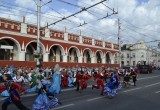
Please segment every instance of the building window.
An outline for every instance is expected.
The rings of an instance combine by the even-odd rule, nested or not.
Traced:
[[[132,53],[132,57],[135,58],[135,53]]]
[[[129,58],[129,54],[127,54],[127,58]]]
[[[135,61],[133,61],[133,66],[135,66]]]
[[[127,61],[127,65],[129,65],[129,61]]]

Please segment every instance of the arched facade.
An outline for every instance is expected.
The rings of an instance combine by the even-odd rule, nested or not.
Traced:
[[[111,64],[112,53],[111,52],[107,52],[105,55],[105,60],[106,58],[105,62],[108,64]]]
[[[18,60],[19,56],[19,54],[18,54],[20,50],[20,45],[18,41],[11,37],[4,37],[0,38],[0,47],[1,45],[0,51],[1,55],[0,53],[0,60]]]
[[[44,63],[48,65],[53,66],[54,62],[58,62],[63,65],[68,65],[66,66],[74,65],[93,66],[108,65],[110,66],[115,65],[116,58],[114,56],[115,53],[118,52],[117,44],[108,43],[107,41],[96,40],[96,39],[84,36],[84,37],[79,35],[68,33],[67,30],[65,32],[46,28],[42,30],[41,35],[40,43],[41,59]],[[27,66],[29,66],[34,63],[35,63],[35,56],[34,54],[37,49],[37,34],[36,27],[37,26],[28,24],[26,25],[25,21],[21,22],[9,20],[1,18],[0,19],[0,53],[5,53],[0,55],[0,63],[5,65],[7,61],[11,61],[16,65],[30,64]],[[7,26],[12,25],[13,25],[12,28]],[[49,33],[45,33],[46,30]],[[5,23],[9,23],[9,25],[7,24]]]
[[[103,53],[101,50],[97,50],[95,54],[95,63],[102,63]]]
[[[78,48],[74,46],[73,46],[69,48],[68,51],[67,56],[68,54],[67,59],[68,57],[68,62],[78,62],[80,54],[80,52]]]
[[[91,57],[93,57],[93,55],[91,54],[93,54],[91,49],[87,48],[85,50],[84,48],[83,55],[83,62],[86,63],[91,63]]]
[[[37,48],[37,43],[34,39],[34,41],[31,41],[26,44],[25,51],[25,61],[35,61],[35,57],[34,53],[36,52]],[[40,44],[40,53],[42,54],[41,57],[41,61],[43,61],[43,55],[45,48],[43,44],[41,42]]]
[[[53,62],[51,61],[56,62],[63,62],[64,49],[61,45],[56,44],[52,45],[49,49],[49,61],[50,61]]]

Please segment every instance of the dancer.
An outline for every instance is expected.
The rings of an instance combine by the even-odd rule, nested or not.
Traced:
[[[103,79],[104,76],[101,69],[100,69],[99,73],[96,75],[97,81],[97,85],[92,85],[92,91],[94,88],[99,89],[100,89],[100,86],[102,88],[100,96],[101,95],[103,95],[104,88],[104,84]]]
[[[54,97],[54,94],[49,92],[46,87],[46,86],[42,84],[41,80],[38,78],[36,79],[37,85],[38,86],[36,86],[38,90],[38,95],[33,105],[33,106],[32,110],[48,110],[52,108],[57,107],[59,105],[61,105],[61,101],[60,103],[56,97]]]
[[[73,73],[69,67],[68,70],[68,87],[73,87],[74,86],[73,83]]]
[[[61,79],[60,66],[57,64],[56,64],[54,69],[55,71],[53,75],[52,79],[51,88],[50,86],[49,90],[50,93],[59,94],[61,91],[61,86],[60,88],[61,83]]]
[[[113,74],[112,72],[110,80],[106,85],[104,88],[104,93],[110,97],[108,98],[111,98],[115,96],[117,94],[115,86],[116,80],[116,79]]]
[[[24,106],[21,102],[19,93],[18,92],[14,86],[13,86],[11,81],[11,77],[4,77],[5,82],[6,81],[5,85],[8,91],[9,95],[10,96],[6,99],[5,100],[3,104],[2,105],[2,110],[7,110],[8,104],[9,106],[12,102],[15,106],[16,104],[16,107],[20,110],[30,110],[28,108]]]
[[[64,68],[62,71],[62,86],[64,87],[68,87],[68,75],[66,71],[65,70]]]

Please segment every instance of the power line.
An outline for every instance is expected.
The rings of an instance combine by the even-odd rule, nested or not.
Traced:
[[[74,4],[73,4],[69,2],[67,2],[63,0],[56,0],[58,1],[72,6],[81,8],[81,6]]]
[[[70,15],[59,20],[55,22],[48,25],[48,26],[57,24],[57,23],[62,21],[66,19],[76,15],[91,8],[99,4],[104,2],[105,1],[107,0],[102,0],[102,1],[90,6],[86,8],[85,7],[83,8],[79,11]],[[43,27],[44,28],[47,26]]]

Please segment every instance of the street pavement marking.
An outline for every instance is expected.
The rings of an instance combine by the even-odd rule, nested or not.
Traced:
[[[150,87],[153,86],[160,84],[160,82],[152,84],[149,85],[136,88],[123,91],[124,92],[128,92],[141,89],[144,88]]]
[[[155,93],[157,94],[160,93],[160,91],[156,91]]]
[[[72,98],[62,100],[64,101],[62,102],[64,102],[77,99],[84,97],[87,97],[93,95],[91,94],[87,94],[89,95],[85,95]]]
[[[143,78],[137,78],[138,80],[149,79],[157,77],[160,77],[160,75],[156,75],[158,76],[147,77]]]
[[[160,84],[160,82],[152,84],[146,86],[144,87],[149,87]]]
[[[56,110],[60,109],[71,106],[76,105],[74,104],[70,104],[62,106],[61,106],[50,110]]]
[[[92,100],[97,100],[105,97],[100,96],[102,97],[98,97],[87,100],[87,102],[94,101]]]
[[[71,88],[60,90],[63,92],[73,90],[76,88],[74,87],[75,88]],[[90,86],[86,86],[88,87],[92,87],[92,85],[88,85]]]
[[[123,91],[124,92],[128,92],[140,89],[143,87],[139,87],[137,88],[131,89]]]

